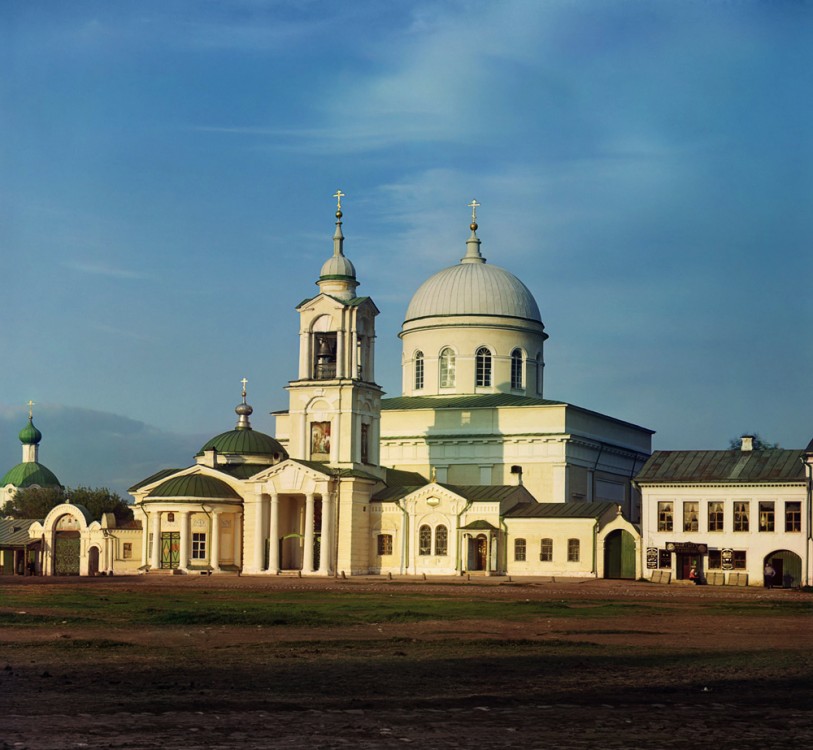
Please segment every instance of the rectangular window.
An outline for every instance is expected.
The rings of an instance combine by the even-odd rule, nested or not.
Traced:
[[[708,555],[708,570],[718,570],[722,569],[722,557],[721,550],[709,550]]]
[[[746,569],[746,551],[742,550],[733,550],[733,568],[736,570],[741,570]]]
[[[365,464],[369,463],[369,456],[368,452],[369,442],[369,424],[362,423],[361,428],[361,462]]]
[[[742,502],[734,502],[734,532],[745,532],[749,530],[749,521],[750,503],[746,501]]]
[[[771,532],[775,531],[775,505],[773,501],[761,501],[759,504],[759,532]]]
[[[710,501],[708,504],[708,532],[722,532],[724,529],[724,503],[717,501]]]
[[[785,502],[785,532],[801,532],[801,502]]]
[[[392,555],[393,547],[393,537],[389,534],[380,534],[377,538],[377,553],[379,556]]]
[[[541,540],[540,549],[540,561],[553,561],[553,540],[550,538],[545,538]]]
[[[683,528],[684,532],[697,532],[699,529],[699,524],[698,520],[699,514],[699,502],[683,502]]]
[[[197,560],[201,560],[206,558],[206,533],[192,533],[192,559]]]
[[[122,559],[132,559],[132,543],[123,543],[122,550]]]
[[[662,569],[671,569],[672,565],[671,560],[671,552],[666,549],[659,549],[658,554],[659,554],[658,561],[658,567]]]
[[[568,539],[568,562],[578,562],[580,557],[580,540],[571,538],[572,539]]]
[[[673,503],[670,501],[664,501],[662,502],[658,502],[658,531],[673,531]]]
[[[526,540],[523,538],[519,538],[515,540],[515,561],[526,561]]]

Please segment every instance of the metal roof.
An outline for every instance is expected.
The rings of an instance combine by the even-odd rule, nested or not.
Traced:
[[[515,506],[505,513],[505,517],[540,518],[599,518],[610,510],[617,512],[618,504],[611,502],[567,502],[565,503],[526,503]]]
[[[161,470],[138,482],[129,488],[128,489],[128,493],[133,493],[147,485],[174,474],[182,470],[179,468],[167,468]]]
[[[57,487],[61,486],[60,482],[50,469],[37,462],[24,462],[17,465],[8,471],[0,481],[0,486],[12,485],[17,488],[28,487],[35,485],[42,487]]]
[[[639,483],[653,484],[676,483],[794,483],[804,481],[803,450],[771,449],[744,451],[732,450],[656,451],[648,460],[634,480]]]
[[[285,450],[277,440],[267,434],[251,429],[235,429],[216,436],[207,442],[196,455],[201,456],[206,450],[215,449],[221,454],[264,455],[275,456],[284,458],[288,456]]]
[[[187,497],[209,499],[242,499],[240,495],[229,485],[219,479],[205,475],[197,474],[192,474],[172,478],[161,484],[148,494],[148,498],[164,498]]]
[[[20,547],[30,543],[29,530],[30,526],[37,522],[39,519],[0,519],[0,547]]]

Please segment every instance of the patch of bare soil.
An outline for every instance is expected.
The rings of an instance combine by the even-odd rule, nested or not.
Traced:
[[[543,616],[514,621],[496,619],[375,623],[327,628],[240,626],[193,627],[74,626],[0,627],[0,748],[385,748],[418,745],[429,748],[685,748],[689,746],[766,750],[813,746],[813,630],[806,595],[797,592],[667,586],[611,581],[441,582],[371,579],[346,581],[275,578],[138,578],[109,580],[28,579],[0,583],[0,612],[4,590],[18,586],[71,587],[97,597],[107,591],[170,592],[178,587],[206,590],[282,591],[409,592],[482,601],[551,601],[587,608],[611,601],[647,605],[607,617]],[[751,605],[770,603],[768,612]]]

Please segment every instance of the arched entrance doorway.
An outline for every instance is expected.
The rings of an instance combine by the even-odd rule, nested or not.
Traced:
[[[88,576],[96,576],[99,572],[99,548],[93,545],[88,552]]]
[[[610,579],[634,579],[636,572],[636,559],[635,540],[632,534],[625,530],[619,529],[609,533],[605,539],[604,546],[604,577]]]
[[[55,532],[54,541],[54,575],[80,575],[80,531],[59,530]]]
[[[789,550],[781,550],[768,554],[763,561],[763,565],[770,563],[775,572],[773,580],[773,587],[779,587],[790,588],[799,586],[801,581],[802,573],[802,561],[799,555]]]

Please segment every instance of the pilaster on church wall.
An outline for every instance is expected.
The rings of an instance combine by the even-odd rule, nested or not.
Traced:
[[[364,573],[369,570],[370,502],[372,485],[368,482],[362,482],[353,479],[340,481],[338,502],[339,506],[337,540],[337,573],[344,571],[347,575],[354,573]]]

